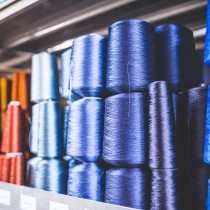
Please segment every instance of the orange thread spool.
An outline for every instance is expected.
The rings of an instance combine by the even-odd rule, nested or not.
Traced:
[[[16,179],[16,173],[15,175],[16,171],[16,157],[11,157],[10,170],[10,183],[16,184],[15,183]]]
[[[23,72],[16,72],[18,73],[14,73],[12,79],[12,100],[15,101],[19,101],[21,105],[21,107],[24,113],[23,120],[23,124],[22,128],[24,129],[23,132],[24,137],[22,138],[25,138],[25,142],[24,143],[27,148],[29,144],[28,142],[29,134],[29,122],[30,96],[29,97],[30,89],[30,77],[27,73]]]
[[[3,160],[5,155],[3,154],[1,154],[0,157],[0,167],[1,165],[0,170],[0,179],[1,181],[2,170],[3,164]]]
[[[26,184],[25,183],[25,175],[24,173],[25,169],[24,171],[25,166],[24,162],[24,158],[23,154],[21,155],[16,156],[15,161],[16,159],[16,180],[15,184],[22,185]]]
[[[13,73],[12,80],[12,101],[19,101],[21,105],[22,109],[23,110],[28,112],[30,106],[29,91],[30,93],[29,76],[27,73],[23,72],[16,72],[18,73]]]
[[[1,151],[6,153],[13,152],[22,152],[23,150],[23,142],[22,123],[22,111],[20,105],[21,104],[17,101],[13,101],[9,103],[7,113],[6,120],[3,133],[2,143],[1,147]]]
[[[9,157],[4,156],[3,161],[2,167],[1,180],[4,182],[9,182],[10,180],[10,170],[11,158]]]

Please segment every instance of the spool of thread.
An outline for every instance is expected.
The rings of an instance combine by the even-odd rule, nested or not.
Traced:
[[[45,100],[51,99],[54,100],[58,100],[59,98],[58,83],[58,77],[57,64],[56,57],[46,52],[43,52],[32,56],[32,60],[31,81],[31,101],[34,102],[39,102]]]
[[[25,141],[24,143],[26,148],[27,147],[28,147],[29,126],[29,120],[30,103],[29,94],[30,90],[29,85],[29,76],[27,73],[23,72],[17,72],[12,74],[12,90],[11,97],[12,101],[19,101],[22,109],[23,111],[23,122],[22,120],[23,137]]]
[[[16,72],[18,73],[13,73],[12,80],[12,95],[11,99],[14,101],[19,101],[21,105],[21,108],[25,111],[29,111],[30,106],[29,91],[30,93],[29,80],[29,75],[27,73],[23,72]]]
[[[64,124],[63,128],[64,126],[63,131],[64,145],[64,150],[66,151],[68,139],[68,133],[69,125],[68,127],[69,119],[70,107],[68,104],[66,107],[65,105],[64,112]]]
[[[10,85],[9,80],[5,77],[1,77],[0,80],[0,100],[1,104],[0,105],[1,112],[0,114],[1,114],[0,118],[1,116],[1,121],[0,123],[1,127],[0,131],[3,131],[5,118],[7,106],[9,102],[10,98],[9,89],[10,89]]]
[[[10,96],[9,91],[10,88],[9,81],[6,77],[1,77],[0,80],[0,93],[1,101],[0,99],[1,103],[1,111],[6,111],[8,103],[9,103]]]
[[[189,158],[188,141],[188,134],[187,132],[188,128],[188,124],[187,105],[187,100],[186,91],[185,93],[181,92],[177,93],[172,93],[173,103],[175,119],[176,134],[177,152],[178,155],[177,158],[178,163],[181,168],[186,169],[188,162]]]
[[[25,174],[24,167],[24,158],[23,153],[6,153],[8,154],[1,155],[1,167],[0,180],[6,182],[19,185],[24,185],[25,181],[25,177],[24,172]]]
[[[178,184],[178,170],[176,169],[152,169],[151,178],[151,195],[150,206],[150,210],[177,210],[179,209],[178,190],[177,188]]]
[[[77,197],[87,199],[98,201],[104,201],[104,191],[105,171],[100,166],[94,163],[87,163],[85,164],[81,164],[77,165],[74,167],[69,169],[68,184],[68,195]]]
[[[97,34],[91,34],[89,35],[82,36],[74,40],[72,48],[71,72],[71,76],[70,87],[71,91],[76,94],[83,97],[87,96],[88,97],[96,97],[101,96],[105,89],[105,80],[106,46],[106,38]]]
[[[71,63],[71,59],[72,49],[69,49],[67,50],[61,54],[61,68],[62,66],[61,71],[61,96],[66,99],[69,99],[70,95],[70,89],[69,91],[70,85],[70,79]]]
[[[35,178],[32,177],[32,179],[36,179],[34,180],[35,184],[35,188],[58,193],[65,194],[66,194],[67,182],[67,164],[65,161],[57,159],[43,159],[39,161],[38,161],[35,166]]]
[[[34,153],[35,154],[39,153],[38,152],[39,133],[39,120],[40,122],[39,116],[40,108],[40,104],[36,104],[32,106],[32,120],[31,127],[30,140],[29,149],[30,147],[30,152]]]
[[[35,180],[36,176],[36,167],[38,163],[43,159],[39,157],[35,157],[31,158],[31,159],[27,161],[26,176],[26,182],[27,186],[35,188],[36,186]]]
[[[187,91],[187,98],[188,118],[188,132],[190,159],[190,163],[194,164],[195,162],[202,163],[203,163],[204,147],[205,132],[206,126],[206,117],[207,97],[207,87],[196,87],[198,88],[194,88]]]
[[[68,142],[67,149],[67,154],[78,160],[82,162],[97,162],[101,160],[102,156],[103,132],[103,127],[104,105],[104,100],[97,98],[83,98],[71,104],[69,116]]]
[[[162,49],[157,51],[157,62],[159,67],[158,72],[159,77],[158,80],[162,80],[167,81],[170,85],[173,92],[176,92],[188,89],[200,83],[201,79],[201,76],[197,74],[194,63],[195,59],[195,47],[193,35],[192,31],[185,27],[172,24],[165,24],[157,27],[155,29],[156,49]]]
[[[147,140],[148,142],[147,135],[148,137],[147,118],[148,114],[147,113],[147,93],[131,93],[129,94],[120,94],[113,96],[108,97],[105,101],[105,107],[104,130],[103,157],[106,162],[116,166],[122,166],[137,167],[147,163]]]
[[[176,150],[175,133],[175,125],[173,107],[172,96],[169,90],[169,85],[164,81],[157,81],[159,82],[154,82],[149,85],[149,164],[150,168],[155,169],[169,169],[176,168],[177,164],[175,150]]]
[[[193,164],[191,167],[190,172],[190,176],[191,184],[190,193],[188,197],[189,199],[190,197],[190,201],[192,204],[192,209],[194,210],[198,209],[205,210],[206,208],[206,203],[208,195],[208,180],[210,176],[210,167],[206,165],[199,165]],[[201,208],[198,208],[199,207]]]
[[[1,175],[1,181],[5,182],[9,182],[10,180],[10,172],[11,162],[11,158],[10,158],[5,155],[4,154],[3,162],[2,160]]]
[[[145,169],[139,168],[130,168],[132,169],[124,168],[114,168],[107,171],[106,174],[105,196],[105,202],[107,203],[119,205],[137,209],[143,210],[148,208],[148,200],[149,196],[148,189],[148,175]]]
[[[39,104],[39,113],[38,140],[38,147],[37,155],[40,157],[53,158],[62,156],[64,151],[63,150],[63,144],[61,130],[61,120],[59,103],[55,101],[44,101],[40,103]]]
[[[7,153],[6,156],[8,158],[10,158],[9,176],[9,182],[13,184],[22,185],[26,184],[25,183],[25,175],[24,158],[23,153]]]
[[[208,192],[207,205],[207,210],[210,210],[210,178],[208,181]]]
[[[113,93],[132,92],[148,89],[148,85],[156,79],[155,65],[154,56],[154,34],[153,27],[149,23],[139,20],[126,20],[124,21],[120,21],[113,24],[109,27],[109,33],[107,53],[107,63],[106,84],[106,88],[109,92]]]
[[[205,130],[205,134],[204,151],[204,162],[208,164],[210,164],[210,87],[208,87],[207,95],[206,112],[206,117]]]
[[[208,65],[209,67],[210,65],[210,4],[209,0],[208,1],[207,7],[206,22],[206,33],[205,42],[204,57],[204,63]]]
[[[20,104],[18,101],[11,101],[8,106],[8,107],[3,134],[1,146],[1,152],[7,153],[12,152],[23,152],[24,148],[24,143],[22,129],[22,112]]]
[[[2,171],[3,165],[3,162],[5,154],[4,156],[4,154],[0,154],[0,164],[2,167],[0,167],[0,182],[2,179],[1,180],[2,173],[3,169]]]

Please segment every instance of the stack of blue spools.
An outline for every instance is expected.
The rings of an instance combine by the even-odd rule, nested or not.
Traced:
[[[104,201],[104,185],[105,173],[102,161],[103,128],[104,114],[104,99],[102,99],[105,89],[105,80],[104,82],[106,59],[106,38],[96,34],[89,35],[83,36],[74,40],[72,49],[72,53],[70,61],[70,77],[69,86],[71,99],[75,94],[81,98],[73,102],[72,102],[69,108],[67,135],[67,148],[66,153],[70,156],[81,162],[81,163],[69,169],[68,176],[68,187],[67,194],[72,196],[99,201]]]
[[[58,74],[56,57],[46,52],[42,52],[33,56],[32,61],[31,93],[31,101],[35,103],[32,107],[32,121],[31,126],[30,151],[37,156],[29,160],[27,166],[27,184],[30,186],[45,190],[65,194],[67,188],[66,184],[67,178],[67,161],[63,160],[64,152],[64,145],[62,133],[62,123],[59,101],[59,91]]]
[[[209,137],[210,93],[208,86],[197,87],[200,83],[200,73],[194,68],[195,48],[193,34],[190,30],[182,26],[171,24],[162,25],[155,28],[148,23],[140,20],[127,20],[114,23],[109,28],[108,38],[95,34],[85,35],[74,40],[72,48],[64,52],[61,56],[62,69],[61,74],[61,95],[65,100],[64,116],[62,121],[59,103],[58,73],[55,57],[47,53],[41,53],[33,56],[32,63],[31,101],[35,103],[32,109],[32,122],[30,148],[37,157],[32,158],[28,163],[28,182],[30,186],[83,198],[144,210],[205,210],[209,204],[208,191],[208,180],[210,176],[210,143]],[[69,158],[63,158],[66,152]]]

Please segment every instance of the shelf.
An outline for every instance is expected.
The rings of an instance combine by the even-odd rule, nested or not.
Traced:
[[[74,197],[49,192],[37,189],[21,186],[0,182],[0,209],[3,210],[135,210],[130,208],[113,205],[100,202],[93,201]]]
[[[4,52],[9,51],[21,51],[22,55],[7,57],[7,60],[1,61],[1,54],[0,57],[0,71],[6,71],[10,68],[21,68],[30,67],[30,54],[36,53],[47,49],[60,54],[64,49],[69,47],[75,37],[90,33],[98,33],[105,36],[109,25],[117,21],[127,19],[142,19],[154,25],[154,26],[167,23],[174,23],[181,24],[193,30],[195,36],[197,49],[203,49],[204,44],[206,11],[207,0],[178,0],[174,1],[168,0],[122,0],[118,1],[106,0],[64,0],[60,1],[56,0],[32,0],[27,4],[22,3],[27,1],[18,1],[0,12],[0,28],[4,30],[0,30],[0,50],[4,48]],[[16,8],[23,8],[17,11],[13,10]],[[11,13],[11,16],[6,15]]]

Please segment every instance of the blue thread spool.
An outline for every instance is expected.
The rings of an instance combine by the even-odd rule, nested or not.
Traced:
[[[70,79],[71,63],[71,55],[72,51],[73,50],[69,49],[67,50],[61,54],[61,68],[62,66],[61,71],[61,94],[63,98],[68,99],[69,99],[70,95],[69,85]]]
[[[58,77],[57,64],[56,57],[46,52],[42,52],[42,53],[37,54],[32,57],[32,63],[31,84],[31,101],[34,102],[39,102],[45,100],[51,99],[54,100],[58,100],[59,98],[58,83]]]
[[[101,96],[105,89],[105,80],[106,46],[106,38],[101,36],[97,34],[91,34],[89,35],[82,36],[74,40],[72,48],[71,73],[70,88],[72,92],[80,96],[85,97],[85,96],[90,97],[94,97]]]
[[[191,163],[190,168],[190,190],[188,196],[189,199],[190,197],[190,203],[192,203],[193,209],[206,209],[206,200],[208,196],[208,180],[210,176],[210,168],[209,166],[204,164],[200,165],[195,163]]]
[[[207,204],[207,210],[210,210],[210,178],[208,181],[208,191]]]
[[[68,104],[66,107],[65,105],[64,112],[64,122],[63,131],[64,145],[64,149],[66,152],[68,137],[68,133],[69,125],[68,127],[69,119],[70,107]]]
[[[35,188],[36,187],[35,183],[36,165],[39,164],[37,163],[43,159],[39,157],[33,157],[35,158],[31,158],[28,162],[27,160],[26,176],[26,182],[27,186]]]
[[[33,154],[37,154],[38,150],[38,142],[39,136],[38,138],[39,130],[39,114],[40,104],[36,104],[32,106],[32,122],[31,126],[30,141],[29,148],[30,146],[30,152],[35,153]]]
[[[61,160],[57,159],[45,159],[38,157],[34,157],[27,162],[27,186],[49,191],[65,194],[66,193],[67,183],[67,170],[68,166],[66,161]]]
[[[195,66],[195,47],[193,33],[192,31],[185,27],[172,24],[164,24],[166,25],[161,25],[155,28],[156,49],[161,49],[157,51],[158,73],[159,77],[158,80],[162,80],[167,81],[170,85],[173,92],[176,92],[188,89],[199,84],[201,80],[201,78],[196,71]]]
[[[190,160],[191,164],[198,163],[203,163],[204,159],[204,155],[205,131],[207,124],[206,117],[207,100],[208,88],[206,87],[196,87],[198,88],[193,88],[188,90],[187,93],[187,97],[186,97],[188,101],[187,105],[188,109],[188,132]]]
[[[129,94],[119,94],[114,96],[108,97],[105,101],[105,107],[104,130],[103,157],[104,161],[113,165],[118,166],[122,166],[137,167],[147,163],[148,152],[147,143],[148,139],[147,138],[148,134],[147,121],[148,114],[147,105],[147,93],[131,93]]]
[[[113,93],[132,92],[144,90],[148,88],[149,83],[155,81],[156,75],[154,56],[154,36],[153,27],[149,23],[139,20],[128,20],[124,21],[120,21],[113,24],[109,27],[109,32],[107,54],[107,65],[106,84],[106,88],[109,92]]]
[[[209,67],[210,65],[210,4],[209,0],[208,0],[207,9],[206,24],[206,34],[205,43],[204,58],[204,63],[208,65]]]
[[[81,164],[69,169],[68,186],[68,195],[77,197],[87,199],[98,201],[103,201],[104,199],[104,185],[105,173],[103,169],[98,165],[94,163],[87,163],[85,164]]]
[[[164,169],[168,168],[169,169],[176,168],[177,164],[175,150],[176,152],[175,131],[175,125],[173,105],[171,92],[169,90],[169,85],[164,81],[158,81],[150,84],[149,87],[149,164],[150,168],[155,169]]]
[[[38,162],[35,166],[36,170],[35,175],[35,188],[58,193],[65,194],[66,194],[67,188],[67,164],[65,161],[57,159],[42,159],[42,160]]]
[[[106,173],[105,198],[105,202],[118,205],[134,208],[144,210],[142,209],[147,209],[149,195],[148,186],[148,175],[145,169],[137,168],[125,169],[127,168],[115,168],[108,170]]]
[[[63,144],[61,132],[61,120],[59,103],[54,101],[44,101],[39,104],[39,122],[38,143],[38,151],[37,155],[40,157],[45,157],[52,158],[59,157],[63,155]]]
[[[178,190],[178,170],[176,169],[152,169],[151,176],[151,195],[150,206],[150,210],[177,210],[179,209]]]
[[[104,100],[97,98],[84,98],[72,103],[70,107],[69,120],[68,138],[67,149],[67,154],[82,162],[97,162],[101,160],[102,153],[103,133],[103,128],[104,106]]]
[[[208,87],[207,97],[206,110],[206,124],[205,129],[206,127],[205,134],[204,151],[204,162],[208,164],[210,164],[210,87]]]

